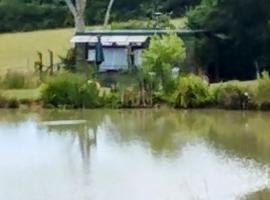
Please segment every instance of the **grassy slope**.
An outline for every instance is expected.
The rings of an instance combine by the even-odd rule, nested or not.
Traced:
[[[43,52],[45,65],[48,61],[48,49],[50,49],[58,55],[64,55],[66,51],[71,45],[69,42],[69,40],[73,33],[73,29],[58,29],[54,30],[47,30],[31,32],[20,33],[16,33],[0,34],[0,75],[8,70],[6,69],[11,69],[19,71],[32,70],[34,65],[33,63],[37,60],[37,56],[36,52],[39,51]],[[58,59],[59,58],[55,58],[57,63]]]
[[[37,59],[37,51],[42,51],[44,58],[44,64],[48,64],[48,49],[54,51],[56,55],[65,55],[66,51],[72,46],[69,41],[73,33],[73,29],[54,29],[50,30],[44,30],[31,32],[19,33],[14,33],[0,34],[0,75],[4,73],[9,69],[13,70],[22,71],[33,70],[34,63]],[[185,17],[178,19],[173,19],[172,22],[177,27],[183,27],[186,21]],[[58,56],[55,56],[56,62],[60,62]]]

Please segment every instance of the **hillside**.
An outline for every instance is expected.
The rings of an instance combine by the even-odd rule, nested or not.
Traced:
[[[73,33],[73,29],[56,29],[52,30],[47,30],[31,32],[20,33],[0,34],[0,73],[7,71],[7,69],[17,70],[19,71],[32,70],[34,61],[37,59],[37,51],[43,52],[44,56],[45,63],[46,65],[48,54],[48,49],[52,50],[58,55],[64,55],[66,51],[72,45],[68,42]],[[59,59],[57,57],[56,63]]]

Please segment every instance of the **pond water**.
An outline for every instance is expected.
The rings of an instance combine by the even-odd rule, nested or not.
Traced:
[[[172,110],[100,110],[78,111],[43,111],[36,113],[0,110],[0,199],[7,200],[170,200],[238,200],[243,199],[266,200],[270,199],[269,191],[270,185],[270,113],[209,110],[178,111]]]

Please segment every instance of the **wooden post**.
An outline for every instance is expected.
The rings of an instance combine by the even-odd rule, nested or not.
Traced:
[[[36,64],[37,64],[39,68],[38,67],[40,74],[41,74],[43,70],[43,57],[42,53],[38,51],[37,53],[38,55],[38,60]]]
[[[53,51],[49,50],[48,49],[49,55],[49,74],[52,75],[53,75],[53,71],[54,61],[54,56]]]

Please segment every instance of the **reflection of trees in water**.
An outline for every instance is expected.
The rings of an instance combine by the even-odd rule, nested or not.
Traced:
[[[212,142],[218,147],[232,152],[237,154],[242,157],[251,158],[269,165],[270,163],[270,155],[269,157],[270,149],[270,125],[268,122],[269,117],[269,113],[249,112],[225,112],[219,111],[215,114],[210,115],[214,120],[212,124],[209,124],[210,128],[206,138]]]
[[[205,118],[198,119],[198,118],[192,115],[187,111],[163,110],[131,110],[119,112],[110,117],[112,122],[109,128],[111,130],[115,129],[119,142],[131,142],[138,141],[142,142],[145,146],[149,146],[153,153],[163,155],[161,154],[173,155],[177,153],[185,144],[192,136],[193,132],[197,132],[202,131],[205,127]]]
[[[42,113],[39,117],[41,121],[54,121],[81,120],[85,120],[85,123],[75,124],[60,125],[48,126],[46,127],[48,133],[54,133],[58,134],[62,136],[66,136],[71,137],[73,143],[78,142],[84,166],[87,171],[89,168],[91,148],[96,146],[97,140],[97,131],[98,127],[102,120],[103,115],[98,112],[76,111],[47,111]]]
[[[270,165],[270,158],[269,154],[270,150],[270,125],[269,121],[270,113],[211,110],[167,110],[99,110],[77,111],[41,111],[38,115],[41,121],[76,120],[86,120],[86,124],[81,124],[65,126],[49,127],[48,130],[64,135],[69,135],[73,138],[73,142],[77,141],[79,142],[81,154],[84,161],[88,162],[91,149],[96,143],[96,135],[97,129],[101,124],[105,125],[107,131],[114,140],[121,145],[122,142],[126,144],[134,142],[138,142],[150,148],[150,150],[158,155],[169,154],[173,155],[178,152],[185,143],[193,139],[202,138],[219,148],[229,151],[242,157],[249,157]],[[19,111],[1,110],[0,122],[13,124],[17,124],[36,116],[37,115]],[[104,123],[105,115],[109,118],[112,123]]]
[[[258,192],[251,194],[244,198],[242,199],[245,200],[269,200],[270,198],[270,189],[266,189],[262,190]]]
[[[4,109],[0,109],[0,123],[4,123],[9,125],[12,126],[12,125],[16,126],[20,124],[21,123],[25,122],[26,120],[36,118],[36,113],[31,113],[27,111],[16,110],[8,109],[10,110]]]
[[[146,145],[150,147],[152,151],[158,154],[166,153],[173,154],[180,150],[185,143],[193,139],[203,138],[216,147],[238,155],[237,156],[251,158],[257,160],[266,164],[270,164],[270,125],[268,121],[270,113],[252,112],[229,111],[215,110],[184,110],[180,111],[170,110],[134,110],[119,112],[110,116],[112,123],[118,137],[119,142],[131,142],[135,140],[141,141]]]

